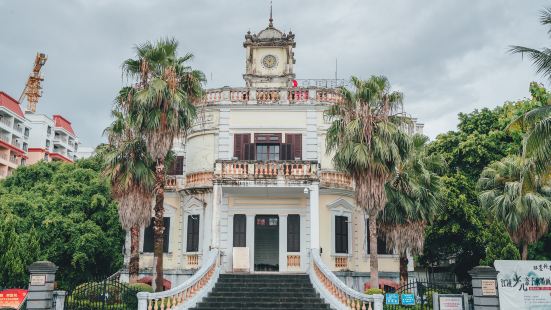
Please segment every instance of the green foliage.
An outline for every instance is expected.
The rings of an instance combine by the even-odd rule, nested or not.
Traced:
[[[154,291],[151,285],[144,283],[136,283],[128,285],[130,288],[135,290],[139,292],[150,292],[150,293],[154,292]]]
[[[540,84],[530,83],[531,98],[507,103],[493,109],[484,109],[460,114],[458,130],[439,135],[429,146],[429,153],[441,154],[447,161],[450,168],[445,182],[446,194],[443,201],[444,210],[433,224],[427,228],[425,250],[419,261],[427,265],[452,259],[451,270],[455,272],[459,279],[468,279],[467,271],[478,264],[491,265],[495,259],[515,259],[519,257],[519,252],[509,236],[503,225],[489,219],[487,212],[480,207],[477,197],[476,183],[482,171],[486,166],[507,156],[521,154],[523,134],[521,128],[508,127],[510,123],[534,108],[543,105],[551,96]],[[530,257],[540,257],[548,255],[544,250],[549,248],[543,243],[538,242],[531,247]]]
[[[369,295],[378,294],[384,294],[384,291],[382,289],[378,288],[370,288],[366,290],[365,289],[365,294]]]
[[[62,289],[74,283],[79,283],[88,278],[111,274],[122,265],[122,250],[124,235],[118,222],[116,203],[112,202],[109,186],[99,174],[100,160],[95,157],[72,164],[54,162],[48,163],[42,162],[31,166],[21,167],[11,176],[0,182],[0,214],[5,215],[0,218],[0,266],[0,283],[5,286],[23,286],[28,282],[27,266],[35,260],[50,260],[58,266],[57,281]]]

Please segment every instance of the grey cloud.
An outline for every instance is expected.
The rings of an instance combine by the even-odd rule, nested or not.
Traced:
[[[528,61],[506,53],[508,45],[544,46],[548,41],[546,30],[538,24],[538,11],[546,5],[546,1],[435,1],[386,1],[274,0],[275,26],[287,32],[290,28],[296,35],[296,73],[299,78],[333,78],[335,58],[339,61],[339,77],[344,78],[355,75],[365,78],[373,74],[386,74],[395,87],[405,92],[405,109],[426,124],[426,133],[432,137],[456,127],[458,111],[468,112],[475,108],[496,106],[506,101],[528,97],[528,83],[533,80],[543,81],[534,74]],[[174,36],[180,41],[182,53],[189,51],[195,54],[193,65],[206,73],[210,87],[244,85],[241,76],[244,70],[242,40],[247,29],[256,32],[267,26],[269,1],[177,1],[136,1],[80,0],[76,1],[0,0],[0,89],[18,98],[37,51],[47,52],[49,59],[45,67],[44,95],[38,106],[40,112],[48,114],[61,113],[71,120],[84,145],[93,146],[103,141],[101,132],[110,123],[110,107],[117,90],[122,84],[120,65],[123,60],[133,56],[133,45],[167,36]]]

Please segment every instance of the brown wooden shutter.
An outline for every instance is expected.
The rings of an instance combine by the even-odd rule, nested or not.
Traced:
[[[184,157],[182,156],[176,156],[170,166],[168,170],[167,175],[182,175],[183,173],[183,163]]]
[[[288,143],[283,143],[281,144],[280,145],[280,160],[291,160],[295,158],[293,158],[292,149],[292,145]]]
[[[234,150],[233,157],[237,157],[240,161],[241,160],[245,159],[245,144],[251,143],[250,142],[251,138],[251,134],[246,133],[248,134],[234,134]]]
[[[244,155],[243,159],[246,160],[256,160],[256,144],[252,143],[246,143],[248,144],[244,144]]]
[[[293,160],[296,158],[302,159],[302,134],[286,134],[285,139],[286,139],[286,143],[291,144],[292,152],[291,150],[292,156],[290,159],[294,159]]]

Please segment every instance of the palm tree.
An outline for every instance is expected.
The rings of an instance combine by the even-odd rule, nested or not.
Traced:
[[[509,52],[514,53],[519,53],[522,55],[527,54],[536,68],[536,72],[543,75],[549,79],[551,79],[551,49],[547,48],[540,50],[533,48],[518,46],[515,45],[510,47]],[[545,26],[549,26],[548,32],[551,36],[551,8],[547,8],[540,11],[540,23]]]
[[[446,163],[441,154],[428,154],[426,148],[428,137],[421,135],[414,135],[412,139],[413,147],[411,151],[396,168],[390,180],[386,185],[386,190],[388,202],[380,217],[380,228],[386,238],[388,250],[397,250],[400,258],[400,285],[406,285],[408,278],[407,266],[408,262],[407,255],[409,250],[411,254],[415,255],[422,252],[424,244],[425,226],[432,221],[440,208],[440,204],[442,192],[442,185],[439,175],[445,171]]]
[[[129,266],[130,283],[137,282],[139,271],[139,250],[140,228],[149,225],[151,214],[151,206],[153,193],[154,175],[151,169],[152,162],[147,153],[143,139],[131,126],[128,117],[116,109],[124,105],[124,101],[130,98],[131,88],[123,88],[117,98],[116,107],[113,112],[115,119],[111,125],[104,131],[108,136],[109,144],[101,150],[104,161],[104,173],[110,180],[113,198],[119,203],[119,218],[122,226],[126,231],[130,231],[131,242]]]
[[[326,139],[327,153],[334,153],[333,160],[335,168],[351,175],[355,183],[355,196],[356,204],[361,207],[369,218],[370,258],[371,287],[378,288],[377,224],[376,224],[378,213],[385,208],[387,200],[385,189],[385,184],[410,148],[411,143],[409,138],[400,128],[402,118],[392,114],[402,102],[402,94],[398,92],[391,92],[388,78],[381,76],[373,76],[365,81],[352,76],[351,80],[354,90],[350,90],[344,87],[340,89],[343,98],[343,102],[336,103],[326,111],[326,115],[332,122],[328,129]]]
[[[155,171],[154,244],[155,286],[157,291],[163,291],[163,249],[164,213],[165,159],[172,147],[174,139],[183,137],[194,121],[196,113],[193,103],[203,95],[202,85],[205,80],[204,74],[200,71],[191,69],[187,64],[194,56],[188,53],[183,58],[177,55],[178,42],[173,39],[163,39],[154,44],[149,42],[136,47],[137,59],[128,59],[123,64],[123,72],[129,77],[136,81],[134,99],[127,108],[133,127],[137,128],[142,135],[146,145],[147,152],[155,163]]]
[[[535,171],[533,161],[517,156],[509,156],[491,164],[483,170],[477,185],[480,191],[479,198],[481,206],[489,210],[496,219],[504,224],[513,241],[522,248],[521,255],[523,260],[528,259],[528,245],[535,242],[548,231],[548,226],[551,219],[551,184],[548,178],[541,177]]]

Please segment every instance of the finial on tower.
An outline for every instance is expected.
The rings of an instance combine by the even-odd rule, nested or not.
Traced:
[[[273,27],[272,9],[272,1],[270,1],[270,14],[269,23],[269,27]]]

